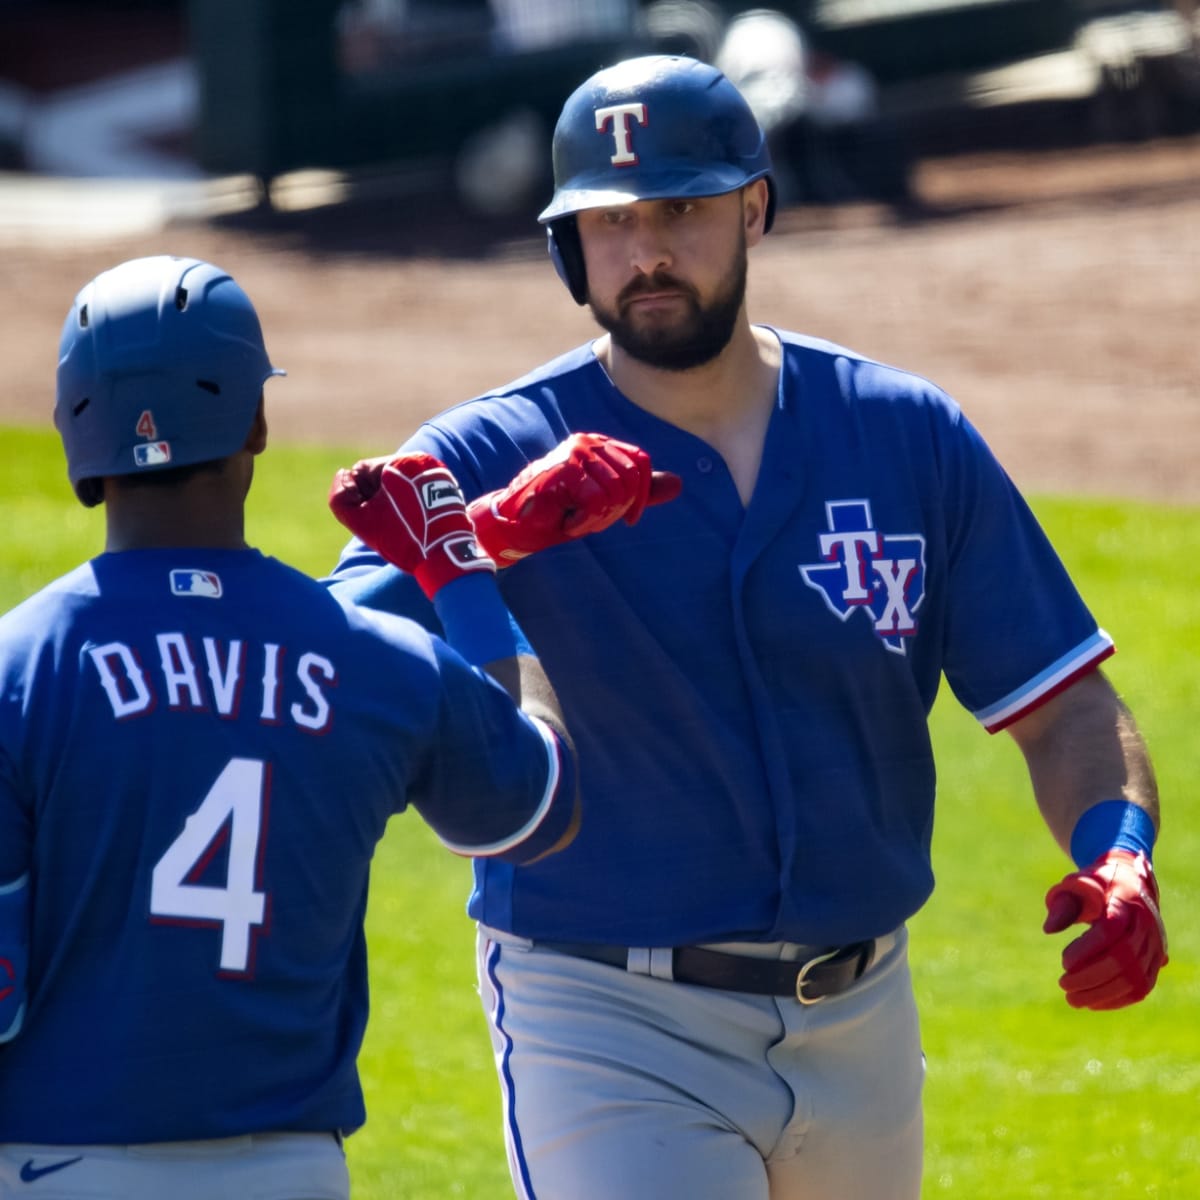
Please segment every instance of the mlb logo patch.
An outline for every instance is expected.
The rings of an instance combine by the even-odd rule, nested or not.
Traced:
[[[493,565],[492,560],[483,553],[474,536],[465,535],[461,537],[454,538],[445,542],[445,549],[452,561],[462,569],[491,569]]]
[[[135,446],[133,450],[135,464],[139,467],[147,467],[160,465],[169,462],[171,458],[170,442],[160,441]]]
[[[172,594],[179,596],[198,596],[210,598],[220,598],[223,593],[221,581],[218,575],[212,572],[195,569],[172,569],[170,573],[170,585]]]

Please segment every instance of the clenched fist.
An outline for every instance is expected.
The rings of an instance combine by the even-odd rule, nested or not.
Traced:
[[[548,454],[526,466],[506,487],[479,497],[468,507],[482,547],[502,567],[530,554],[607,528],[620,518],[631,526],[640,519],[646,507],[675,499],[683,483],[674,473],[652,470],[649,454],[639,448],[601,434],[575,433]]]
[[[1153,988],[1160,969],[1168,963],[1166,934],[1159,908],[1158,888],[1149,862],[1144,855],[1112,849],[1086,869],[1070,874],[1046,894],[1047,916],[1043,931],[1055,934],[1077,923],[1088,923],[1091,928],[1064,948],[1062,959],[1065,974],[1059,980],[1071,1007],[1102,1010],[1119,1008],[1142,1000]]]
[[[408,453],[388,459],[362,460],[351,468],[337,470],[329,492],[329,505],[337,520],[390,563],[412,574],[430,599],[442,586],[467,573],[480,570],[495,571],[495,564],[480,549],[459,485],[449,470],[437,459],[425,453]]]

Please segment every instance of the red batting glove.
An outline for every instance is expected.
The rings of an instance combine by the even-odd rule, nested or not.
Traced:
[[[1168,963],[1166,934],[1160,913],[1157,884],[1150,864],[1144,855],[1112,849],[1087,868],[1069,875],[1050,890],[1045,898],[1048,912],[1043,931],[1056,934],[1076,923],[1089,923],[1091,928],[1064,948],[1062,959],[1065,972],[1059,982],[1071,1007],[1099,1010],[1116,1009],[1141,1000],[1153,989],[1159,970]]]
[[[607,528],[621,517],[629,526],[637,523],[646,507],[673,500],[681,491],[682,479],[670,472],[652,470],[649,456],[640,448],[603,435],[576,432],[545,456],[529,464],[506,487],[479,497],[468,507],[482,547],[502,568],[530,554]]]
[[[495,571],[495,564],[481,551],[459,485],[449,470],[437,459],[425,453],[410,453],[387,459],[362,460],[352,468],[337,470],[330,489],[329,505],[336,518],[367,545],[392,564],[412,574],[429,599],[446,584],[463,575],[478,570]]]

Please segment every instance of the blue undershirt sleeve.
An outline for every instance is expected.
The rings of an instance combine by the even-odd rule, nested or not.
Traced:
[[[479,666],[504,658],[520,655],[533,655],[532,647],[504,603],[497,588],[494,576],[487,572],[474,572],[443,586],[434,597],[433,604],[444,630],[445,640],[472,665]]]

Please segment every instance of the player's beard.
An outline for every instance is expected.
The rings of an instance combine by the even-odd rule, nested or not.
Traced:
[[[702,304],[693,287],[665,272],[640,277],[618,294],[615,309],[608,309],[591,300],[590,307],[595,320],[611,335],[614,344],[634,359],[663,370],[684,371],[706,364],[718,356],[730,341],[744,301],[747,277],[747,251],[743,241],[728,272],[709,303]],[[674,290],[687,299],[688,311],[681,319],[669,324],[635,323],[624,313],[628,302],[639,294],[666,289]]]

